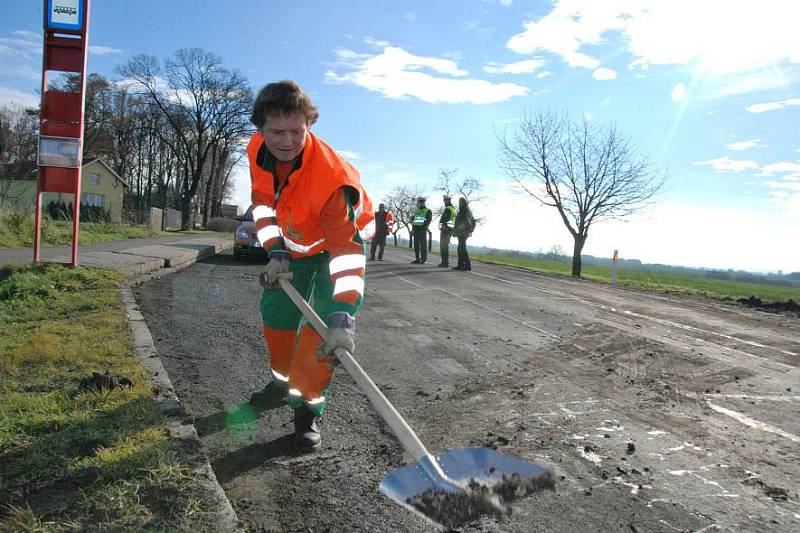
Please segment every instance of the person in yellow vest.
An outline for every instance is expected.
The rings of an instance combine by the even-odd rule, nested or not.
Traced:
[[[417,208],[412,219],[412,231],[414,244],[415,260],[410,263],[414,264],[423,264],[427,262],[428,240],[428,228],[432,219],[432,211],[425,206],[425,198],[418,196],[417,203]]]
[[[266,269],[260,276],[263,292],[260,306],[264,334],[269,354],[272,382],[258,394],[259,401],[281,403],[284,399],[294,410],[295,439],[302,447],[315,448],[321,443],[318,421],[325,409],[328,389],[333,375],[334,352],[338,347],[354,352],[355,317],[363,299],[365,282],[365,263],[364,242],[374,227],[372,206],[355,168],[309,130],[320,115],[312,101],[294,81],[285,80],[262,87],[255,100],[251,120],[257,129],[247,147],[252,187],[251,195],[257,238],[270,257]],[[302,324],[301,313],[278,284],[278,276],[290,272],[293,286],[308,300],[313,299],[315,309],[331,329],[327,342],[308,324]]]
[[[445,268],[449,266],[449,248],[452,232],[455,226],[456,210],[452,204],[450,195],[443,195],[444,207],[439,223],[440,235],[439,241],[440,245],[441,262],[436,266]]]

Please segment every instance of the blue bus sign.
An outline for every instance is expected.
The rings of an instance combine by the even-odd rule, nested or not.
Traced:
[[[84,0],[48,0],[47,4],[46,25],[48,29],[79,31],[83,30],[84,16]]]

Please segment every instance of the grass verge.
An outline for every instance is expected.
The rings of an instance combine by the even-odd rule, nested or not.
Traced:
[[[700,295],[717,299],[732,301],[753,296],[765,301],[776,302],[791,300],[800,301],[800,288],[763,284],[712,279],[695,276],[662,273],[631,269],[620,267],[618,274],[618,285],[628,287],[666,293],[677,293],[693,295]],[[488,263],[511,266],[544,273],[567,276],[571,275],[571,262],[539,260],[527,258],[507,257],[498,255],[470,253],[471,259]],[[583,265],[582,278],[610,284],[611,268],[592,265]]]
[[[79,244],[87,244],[125,239],[149,237],[169,234],[165,232],[156,232],[144,226],[134,226],[118,223],[85,223],[80,223]],[[34,215],[30,213],[23,213],[7,211],[0,211],[0,247],[33,247],[34,223]],[[72,243],[72,221],[55,221],[43,216],[41,234],[43,246],[48,246]]]
[[[164,421],[153,399],[149,376],[134,354],[129,327],[120,297],[121,275],[114,271],[44,265],[11,265],[0,269],[0,473],[0,530],[23,531],[130,530],[172,531],[203,530],[206,517],[201,502],[194,498],[189,465],[182,463],[163,425]],[[132,379],[133,387],[81,392],[79,382],[96,370]]]

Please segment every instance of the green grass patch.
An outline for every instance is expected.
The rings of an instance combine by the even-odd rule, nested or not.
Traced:
[[[0,269],[0,472],[0,530],[24,531],[129,530],[173,531],[206,529],[202,505],[193,497],[189,467],[180,461],[163,426],[164,420],[153,399],[149,375],[136,358],[119,290],[123,279],[116,271],[78,268],[71,269],[49,264],[29,266],[13,265]],[[79,389],[80,380],[94,371],[128,377],[135,384],[129,388],[84,392]]]
[[[169,234],[165,232],[158,232],[144,226],[135,226],[118,223],[88,223],[80,222],[79,244],[87,244],[117,240],[150,237]],[[34,215],[30,213],[13,212],[2,210],[0,214],[0,247],[12,248],[17,247],[33,247],[34,225]],[[55,221],[43,216],[41,232],[42,246],[48,246],[66,244],[72,244],[72,221]]]
[[[753,296],[769,302],[793,300],[800,301],[800,288],[796,287],[722,280],[697,276],[675,274],[620,267],[618,274],[618,285],[628,287],[667,293],[676,293],[705,296],[723,300],[736,300]],[[500,255],[470,253],[471,259],[483,262],[511,266],[544,273],[566,276],[571,276],[571,261],[555,261],[518,257],[508,257]],[[582,270],[582,278],[610,284],[611,268],[584,263]]]

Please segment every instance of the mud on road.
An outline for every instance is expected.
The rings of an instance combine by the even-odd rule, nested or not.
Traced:
[[[489,447],[555,470],[558,479],[555,492],[538,493],[514,503],[511,515],[484,517],[459,529],[463,531],[795,531],[800,529],[800,371],[800,324],[797,318],[694,300],[650,295],[478,264],[472,272],[456,272],[425,265],[408,265],[409,254],[391,248],[382,263],[369,263],[366,300],[357,320],[357,359],[433,452],[473,446]],[[268,382],[268,365],[260,327],[258,275],[264,266],[222,255],[138,287],[135,292],[167,372],[195,423],[220,483],[250,531],[435,531],[434,526],[385,498],[376,487],[386,473],[404,464],[403,451],[348,375],[337,370],[322,427],[322,449],[307,455],[293,447],[290,409],[249,403],[250,396]]]

